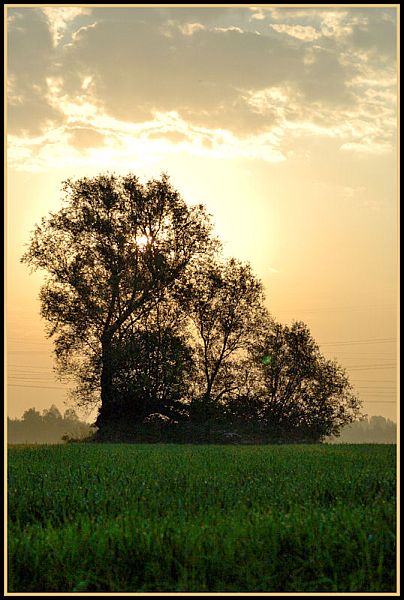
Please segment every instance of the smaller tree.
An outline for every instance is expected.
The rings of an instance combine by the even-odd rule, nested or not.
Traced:
[[[44,409],[42,414],[44,422],[48,422],[49,423],[62,420],[62,415],[58,408],[57,408],[53,403],[49,409]]]
[[[196,378],[193,393],[193,407],[194,417],[198,413],[200,419],[204,421],[223,415],[223,406],[231,395],[238,390],[244,375],[243,363],[249,346],[256,335],[258,325],[267,315],[263,305],[264,296],[262,283],[255,277],[249,264],[245,264],[233,258],[221,260],[210,257],[204,261],[199,261],[196,267],[186,273],[186,282],[177,287],[177,300],[188,316],[195,342],[195,358],[200,378]]]
[[[26,423],[37,424],[42,422],[42,417],[39,411],[38,411],[34,408],[30,408],[25,411],[22,416],[22,420]]]
[[[319,348],[306,325],[301,322],[294,322],[290,327],[273,321],[271,329],[260,343],[254,349],[255,362],[260,364],[262,379],[260,416],[267,428],[278,435],[311,441],[320,441],[330,435],[339,435],[342,427],[358,418],[360,411],[361,403],[354,393],[345,371],[336,361],[328,360],[321,355]]]

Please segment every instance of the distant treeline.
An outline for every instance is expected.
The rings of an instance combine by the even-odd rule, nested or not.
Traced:
[[[49,409],[45,409],[41,413],[34,408],[25,411],[21,419],[8,419],[8,443],[13,444],[48,443],[60,443],[69,439],[83,439],[94,433],[94,429],[89,423],[81,421],[73,409],[68,409],[62,414],[56,406],[52,405]],[[330,437],[324,441],[331,443],[396,443],[396,423],[381,416],[374,416],[369,419],[365,418],[345,427],[339,437]]]
[[[81,421],[73,409],[68,409],[62,414],[54,404],[49,409],[45,409],[41,413],[34,408],[31,408],[24,413],[21,419],[12,419],[8,418],[8,444],[56,443],[60,443],[68,439],[81,439],[89,436],[94,431],[89,423]]]
[[[341,435],[337,438],[332,437],[326,441],[336,443],[387,443],[392,444],[396,443],[397,428],[396,423],[382,416],[372,416],[370,419],[366,418],[360,421],[356,421],[342,429]]]

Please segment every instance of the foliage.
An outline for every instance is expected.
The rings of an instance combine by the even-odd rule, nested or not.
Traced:
[[[182,326],[181,316],[176,305],[160,300],[149,314],[115,342],[112,348],[113,372],[113,381],[114,393],[121,399],[114,419],[128,420],[133,424],[140,422],[151,413],[163,413],[172,417],[178,417],[183,409],[190,379],[195,372],[192,351],[188,344],[187,336]]]
[[[142,185],[136,176],[130,174],[126,176],[105,175],[66,181],[63,187],[65,194],[64,206],[60,211],[42,220],[33,233],[29,247],[21,260],[35,269],[41,268],[47,272],[47,280],[41,291],[41,314],[49,323],[49,335],[54,336],[56,357],[61,371],[78,377],[80,391],[85,391],[89,398],[95,391],[93,372],[98,368],[102,402],[97,424],[106,422],[113,417],[117,400],[113,388],[113,345],[117,337],[149,310],[158,295],[173,284],[189,263],[199,255],[208,253],[215,248],[216,243],[211,236],[211,224],[203,206],[188,207],[171,185],[166,175]],[[85,375],[89,367],[89,380]]]
[[[199,381],[195,381],[191,411],[194,416],[206,420],[223,411],[222,406],[226,399],[239,389],[243,375],[248,367],[245,363],[246,351],[256,335],[260,323],[267,318],[267,311],[263,306],[264,296],[262,284],[254,275],[249,264],[244,264],[233,258],[221,260],[211,258],[187,271],[185,283],[176,288],[176,297],[190,321],[194,336],[195,356],[200,373]]]
[[[261,592],[395,592],[396,536],[396,452],[393,446],[304,445],[282,446],[185,446],[76,444],[60,446],[10,449],[8,464],[9,521],[8,562],[8,592]]]
[[[262,401],[257,404],[257,417],[271,429],[282,432],[286,435],[291,432],[299,432],[302,438],[313,441],[322,439],[331,434],[338,435],[343,426],[359,416],[360,402],[354,394],[344,369],[334,361],[325,359],[322,355],[307,326],[301,322],[294,322],[290,327],[273,321],[270,329],[253,349],[256,361],[260,361],[263,383],[260,396]]]
[[[160,413],[172,420],[187,421],[193,425],[206,425],[208,440],[211,427],[219,424],[265,435],[271,433],[272,439],[318,441],[340,432],[341,428],[359,416],[360,403],[353,393],[344,369],[322,356],[306,325],[297,322],[289,327],[277,323],[265,308],[263,286],[248,263],[220,256],[220,242],[212,236],[212,225],[203,205],[189,207],[171,185],[166,174],[142,184],[135,175],[105,175],[64,182],[65,202],[59,212],[50,215],[34,230],[29,247],[21,260],[35,269],[40,268],[47,272],[46,282],[41,291],[41,315],[47,320],[49,336],[54,337],[57,366],[61,377],[73,377],[77,384],[74,391],[79,405],[93,404],[100,409],[96,423],[100,430],[132,430],[152,413]]]

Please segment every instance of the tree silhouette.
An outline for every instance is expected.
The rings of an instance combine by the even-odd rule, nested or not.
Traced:
[[[53,403],[49,409],[44,409],[42,416],[43,421],[47,423],[53,423],[57,421],[59,421],[63,418],[61,413],[57,407],[56,407]]]
[[[173,300],[160,294],[153,308],[146,315],[127,330],[121,338],[117,338],[113,348],[114,372],[113,386],[120,399],[120,418],[131,423],[141,422],[151,413],[161,413],[173,418],[177,418],[184,408],[184,400],[187,395],[190,379],[195,373],[195,369],[192,352],[185,326],[185,314]]]
[[[87,380],[85,373],[88,365],[99,368],[101,403],[97,424],[102,427],[113,419],[119,400],[113,390],[113,352],[116,341],[125,330],[150,310],[155,299],[161,291],[170,287],[194,258],[211,250],[216,243],[211,236],[211,223],[203,206],[188,207],[163,173],[161,180],[153,179],[142,185],[134,174],[125,176],[107,175],[65,181],[63,187],[65,194],[64,207],[46,218],[34,230],[29,247],[21,260],[35,269],[45,269],[48,278],[40,293],[41,313],[48,323],[48,334],[54,337],[56,357],[59,371],[77,377],[80,389],[94,393],[94,383],[91,377]]]
[[[261,393],[261,406],[259,413],[262,420],[272,430],[286,434],[296,433],[300,436],[310,440],[320,440],[329,435],[338,435],[342,427],[359,417],[360,402],[354,394],[344,369],[334,361],[328,360],[323,357],[307,326],[301,322],[294,322],[290,327],[273,321],[271,329],[254,349],[255,361],[260,364],[264,383]]]
[[[199,262],[194,269],[188,269],[186,283],[177,287],[177,299],[190,319],[194,333],[195,353],[200,375],[198,385],[194,386],[194,408],[198,407],[201,419],[205,419],[214,414],[228,395],[239,386],[239,374],[244,354],[256,333],[257,325],[267,313],[262,304],[264,297],[262,283],[254,276],[250,264],[244,264],[233,258],[221,261],[210,256],[208,260]]]
[[[34,408],[30,408],[23,413],[22,420],[23,421],[29,425],[34,425],[42,422],[42,417],[39,411],[38,411]]]
[[[63,182],[64,204],[58,212],[52,213],[36,226],[22,261],[34,269],[43,269],[47,276],[40,293],[41,315],[47,321],[48,335],[54,339],[57,368],[61,377],[74,377],[78,404],[95,404],[98,408],[97,426],[108,435],[110,427],[116,431],[159,420],[159,430],[174,422],[239,424],[286,439],[292,437],[316,441],[337,433],[359,415],[359,402],[353,393],[345,372],[337,363],[323,358],[305,323],[295,323],[289,327],[276,323],[265,308],[263,287],[248,264],[232,258],[221,258],[219,241],[213,237],[210,219],[202,205],[189,207],[171,185],[166,174],[142,184],[134,174],[125,176],[105,175]],[[65,420],[55,406],[41,415],[27,410],[23,422],[72,423],[78,418],[72,413],[66,414]]]
[[[73,409],[66,410],[63,416],[55,405],[50,406],[52,407],[42,410],[42,414],[33,407],[25,411],[21,419],[7,419],[7,424],[8,434],[7,439],[9,444],[34,443],[60,443],[64,440],[73,438],[78,439],[89,437],[94,431],[90,424],[80,420]]]

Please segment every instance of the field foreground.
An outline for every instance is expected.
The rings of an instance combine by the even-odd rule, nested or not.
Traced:
[[[395,592],[396,450],[394,445],[191,446],[187,445],[72,444],[56,446],[16,447],[9,449],[8,558],[8,592],[366,592]]]

